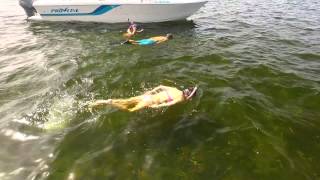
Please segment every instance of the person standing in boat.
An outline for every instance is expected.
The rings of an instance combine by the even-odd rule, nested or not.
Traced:
[[[132,112],[135,111],[145,108],[149,107],[152,108],[157,108],[174,105],[175,104],[181,102],[186,101],[190,99],[196,94],[197,88],[198,87],[192,87],[182,90],[182,91],[175,88],[161,85],[149,91],[148,91],[141,95],[125,99],[114,99],[102,100],[98,100],[90,104],[89,107],[91,109],[98,106],[103,106],[107,105],[115,107]]]

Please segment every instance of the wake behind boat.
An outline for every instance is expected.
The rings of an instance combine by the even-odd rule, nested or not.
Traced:
[[[54,0],[56,1],[48,0],[33,0],[20,0],[20,4],[25,10],[30,20],[45,21],[76,21],[93,22],[116,23],[126,22],[130,19],[136,22],[146,23],[153,22],[159,22],[181,20],[185,19],[194,13],[208,1],[204,0]]]

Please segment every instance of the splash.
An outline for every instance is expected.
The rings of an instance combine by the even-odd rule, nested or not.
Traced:
[[[21,123],[36,127],[46,131],[54,131],[64,129],[68,127],[79,112],[86,110],[86,103],[78,101],[75,97],[68,94],[60,95],[54,92],[48,94],[52,97],[45,98],[44,102],[38,105],[38,108],[32,113],[27,115],[20,120],[19,119],[19,123]]]
[[[62,129],[66,127],[71,122],[74,117],[76,113],[77,102],[76,101],[72,96],[65,95],[63,96],[58,98],[54,98],[51,106],[48,112],[46,119],[47,120],[42,126],[43,129],[47,130],[51,130]]]

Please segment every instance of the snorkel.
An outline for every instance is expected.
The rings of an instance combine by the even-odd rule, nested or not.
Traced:
[[[190,88],[183,90],[183,94],[186,100],[190,100],[189,99],[193,97],[191,96],[194,96],[198,88],[196,85],[192,90],[193,91],[189,90]]]

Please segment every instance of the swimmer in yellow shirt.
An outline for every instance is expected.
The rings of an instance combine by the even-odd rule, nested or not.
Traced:
[[[165,36],[157,36],[146,39],[136,40],[138,41],[134,40],[130,40],[130,39],[122,43],[123,44],[127,44],[140,45],[144,46],[142,45],[152,45],[157,44],[173,39],[173,35],[172,34],[168,34]]]
[[[102,100],[98,100],[90,104],[89,107],[90,109],[99,106],[109,105],[115,107],[132,112],[135,111],[145,108],[149,107],[152,108],[157,108],[174,105],[175,104],[181,102],[186,101],[190,99],[196,94],[197,88],[198,87],[192,87],[185,89],[181,91],[176,88],[161,85],[149,91],[148,91],[141,95],[125,99],[114,99]]]

